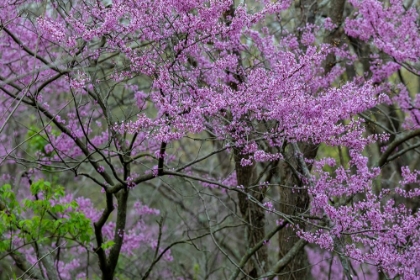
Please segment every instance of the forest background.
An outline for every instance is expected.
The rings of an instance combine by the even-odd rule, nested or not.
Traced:
[[[335,0],[234,1],[230,0],[119,0],[111,1],[89,0],[0,1],[0,239],[0,279],[375,279],[420,279],[419,157],[420,115],[419,83],[420,33],[419,4],[417,0]]]

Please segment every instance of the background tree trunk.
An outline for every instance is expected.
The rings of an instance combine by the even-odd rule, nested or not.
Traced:
[[[282,163],[280,166],[281,185],[280,190],[280,204],[279,208],[281,212],[290,215],[296,215],[305,212],[309,205],[310,200],[307,190],[301,189],[302,185],[301,179],[296,176],[294,170],[300,172],[293,149],[287,146],[286,153],[288,156],[286,159],[288,163]],[[308,279],[310,272],[305,251],[302,249],[294,258],[280,273],[277,279]],[[293,227],[288,226],[279,232],[279,259],[283,258],[293,247],[300,238],[297,236]],[[318,146],[309,144],[300,144],[300,148],[303,153],[305,158],[315,158],[318,150]],[[300,228],[304,228],[304,224],[297,224]]]
[[[247,249],[255,246],[258,242],[264,238],[265,234],[264,226],[265,224],[265,216],[264,209],[254,202],[250,200],[250,197],[259,201],[262,202],[264,198],[264,190],[260,189],[250,189],[250,187],[254,181],[256,169],[255,163],[249,166],[241,166],[241,160],[245,157],[237,150],[235,150],[235,161],[236,173],[238,185],[243,187],[246,194],[238,193],[239,207],[246,226]],[[249,276],[256,278],[266,271],[268,258],[266,246],[262,246],[254,255],[248,263],[245,270]]]
[[[300,171],[296,162],[296,158],[290,150],[285,152],[288,156],[288,163],[284,163],[280,166],[281,184],[287,187],[280,187],[280,211],[286,214],[293,215],[300,214],[306,211],[309,205],[310,199],[306,190],[299,189],[302,185],[301,179],[297,177],[292,169]],[[281,273],[278,277],[279,280],[288,279],[308,279],[310,272],[306,255],[303,248]],[[333,44],[337,46],[341,44],[343,15],[345,3],[345,0],[339,0],[337,1],[331,1],[328,14],[331,19],[337,26],[325,39],[326,43]],[[283,258],[299,239],[292,227],[287,227],[279,232],[279,259]],[[312,0],[302,0],[301,5],[302,21],[301,25],[304,26],[308,23],[314,23],[316,13],[318,9],[317,2]],[[313,159],[317,156],[318,146],[308,143],[300,144],[300,149],[303,153],[305,158]],[[325,68],[326,73],[330,72],[336,63],[336,59],[334,54],[330,54],[326,59]],[[303,228],[305,224],[298,224],[299,228]]]

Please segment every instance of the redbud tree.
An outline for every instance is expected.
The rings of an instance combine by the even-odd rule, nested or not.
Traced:
[[[420,277],[419,157],[420,135],[419,63],[420,51],[418,1],[339,0],[335,1],[297,0],[264,0],[244,1],[222,0],[36,0],[6,0],[0,2],[0,171],[0,279],[232,279],[416,279]]]

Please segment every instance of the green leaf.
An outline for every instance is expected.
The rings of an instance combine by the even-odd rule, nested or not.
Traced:
[[[110,240],[105,242],[101,245],[101,248],[105,250],[111,248],[115,243],[114,241]]]

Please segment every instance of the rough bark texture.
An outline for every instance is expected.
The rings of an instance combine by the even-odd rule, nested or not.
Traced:
[[[295,175],[295,170],[301,173],[296,160],[293,149],[289,146],[286,151],[288,163],[284,163],[280,166],[281,184],[288,187],[280,187],[280,211],[289,215],[295,215],[300,214],[306,211],[309,205],[309,196],[306,190],[299,189],[302,185],[301,179]],[[295,254],[295,256],[280,272],[278,279],[308,279],[310,270],[308,268],[308,263],[305,251],[301,248],[299,252]],[[283,259],[300,239],[296,234],[294,229],[291,227],[286,227],[278,234],[279,242],[279,259]],[[318,149],[317,146],[309,144],[301,144],[300,148],[303,153],[305,158],[315,158]],[[304,228],[304,224],[297,224],[300,228]]]
[[[284,162],[279,166],[279,173],[281,180],[280,184],[287,187],[280,187],[279,193],[280,195],[280,211],[286,214],[293,215],[303,213],[307,208],[309,204],[309,197],[306,190],[297,190],[290,187],[295,186],[299,188],[302,186],[301,180],[295,174],[294,170],[298,170],[296,158],[293,154],[292,148],[288,155],[288,163]],[[306,254],[302,246],[294,255],[294,257],[279,271],[278,280],[289,279],[309,279],[310,273],[308,266],[308,262]],[[279,244],[279,260],[282,260],[294,247],[300,240],[292,227],[287,227],[279,232],[278,238]],[[302,27],[309,23],[314,23],[318,8],[317,1],[311,0],[303,0],[300,2],[301,16],[301,25]],[[300,145],[301,150],[306,158],[314,159],[317,153],[317,146],[308,143]],[[303,224],[298,225],[303,228]]]
[[[237,149],[235,152],[235,161],[236,173],[238,185],[243,186],[244,190],[246,194],[239,193],[238,196],[240,211],[244,220],[247,225],[246,227],[247,247],[250,248],[254,247],[257,243],[263,239],[265,235],[264,224],[265,226],[265,214],[263,209],[257,204],[249,199],[250,196],[262,203],[264,196],[264,190],[252,190],[249,188],[253,182],[255,177],[255,164],[248,166],[241,166],[241,160],[243,157]],[[255,278],[261,275],[266,270],[268,257],[267,254],[267,246],[263,246],[252,256],[245,269],[245,270],[249,276]]]
[[[330,10],[328,14],[331,19],[333,23],[338,27],[331,31],[329,35],[325,38],[325,42],[337,46],[342,45],[342,41],[343,29],[342,25],[343,21],[343,11],[344,13],[345,0],[336,0],[331,2]],[[334,54],[328,54],[326,61],[325,72],[327,73],[333,68],[336,63],[336,58]]]
[[[292,150],[288,154],[288,163],[283,163],[280,167],[281,180],[283,185],[288,187],[280,187],[280,211],[286,214],[293,215],[304,213],[309,205],[309,197],[306,190],[298,190],[302,185],[301,179],[297,177],[295,170],[300,171]],[[308,263],[305,251],[302,248],[288,264],[280,271],[279,280],[292,279],[307,279],[310,277]],[[345,0],[332,1],[328,13],[333,23],[337,24],[337,28],[331,31],[331,33],[326,37],[325,42],[338,46],[342,44],[341,40],[343,33],[342,25]],[[279,232],[279,259],[284,258],[287,254],[299,240],[293,228],[288,227]],[[310,0],[301,0],[302,24],[313,23],[317,9],[317,5],[316,1]],[[318,149],[317,145],[306,143],[299,146],[305,158],[314,159]],[[336,63],[335,55],[331,54],[326,58],[325,71],[329,73]],[[304,227],[304,224],[298,224],[299,227]],[[294,186],[298,188],[290,188]]]

